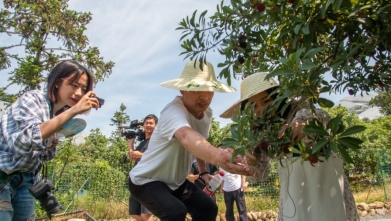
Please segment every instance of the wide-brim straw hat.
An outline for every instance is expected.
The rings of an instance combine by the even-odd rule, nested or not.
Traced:
[[[239,100],[233,104],[233,105],[220,115],[220,117],[225,118],[230,118],[238,112],[238,108],[240,108],[242,101],[246,100],[255,95],[271,88],[277,87],[280,85],[272,78],[267,79],[269,80],[265,80],[266,75],[270,73],[266,72],[260,72],[247,76],[241,83],[240,88],[241,96]]]
[[[215,74],[213,66],[209,62],[203,63],[202,71],[199,66],[199,60],[194,67],[194,61],[189,61],[185,66],[180,77],[178,78],[161,83],[161,87],[162,86],[173,89],[187,91],[197,91],[220,92],[235,92],[236,89],[216,80]]]

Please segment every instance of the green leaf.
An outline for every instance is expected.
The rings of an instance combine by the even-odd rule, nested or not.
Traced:
[[[341,147],[339,148],[338,149],[345,162],[349,163],[353,163],[353,160],[352,159],[344,148]]]
[[[235,149],[232,154],[231,161],[232,162],[234,158],[238,155],[240,155],[244,156],[245,154],[245,149],[243,148],[238,147],[240,148]]]
[[[334,136],[335,135],[336,135],[339,128],[339,126],[341,123],[342,115],[337,115],[335,118],[331,119],[331,130]]]
[[[312,150],[312,154],[314,154],[315,153],[327,144],[329,140],[324,138],[323,138],[319,140],[313,148]]]
[[[232,138],[237,139],[235,140],[239,140],[238,131],[237,133],[238,126],[236,125],[231,125],[231,130]]]
[[[294,33],[297,35],[299,32],[302,26],[301,22],[300,24],[297,24],[294,29]]]
[[[311,60],[307,59],[308,60],[304,60],[302,67],[303,70],[309,70],[313,68],[314,66],[315,68],[315,65]]]
[[[349,137],[343,137],[338,139],[337,138],[337,142],[343,146],[347,148],[354,149],[359,149],[361,148],[360,144],[364,142],[363,141],[357,138]]]
[[[195,16],[197,11],[196,9],[193,13],[193,14],[190,20],[190,25],[194,27],[195,27],[195,22],[194,24]]]
[[[325,98],[319,97],[318,100],[319,105],[323,108],[332,108],[334,106],[334,102],[332,102],[332,101]]]
[[[299,150],[295,148],[291,148],[291,151],[292,153],[301,154],[300,150]]]
[[[200,22],[202,17],[204,17],[207,12],[207,10],[203,11],[205,12],[202,12],[199,18],[199,22]]]
[[[329,134],[323,127],[314,125],[308,125],[304,126],[302,130],[307,133],[312,133],[320,135],[329,136]]]
[[[339,135],[342,137],[351,135],[357,133],[364,131],[367,128],[364,126],[359,125],[355,125],[347,129],[342,133]]]
[[[309,24],[305,24],[302,29],[302,31],[304,35],[308,35],[310,32],[309,28]]]
[[[336,141],[331,141],[329,145],[329,148],[326,148],[325,151],[325,156],[327,160],[329,156],[330,156],[331,152],[332,151],[336,153],[337,153],[337,145]]]
[[[221,148],[222,146],[222,148],[231,147],[231,148],[234,147],[238,146],[240,143],[239,141],[233,138],[225,138],[222,142]]]
[[[334,0],[333,4],[332,5],[333,13],[337,13],[338,12],[343,1],[344,0]]]
[[[282,75],[289,76],[294,75],[294,71],[289,69],[277,69],[271,72],[271,73],[267,75],[266,79],[267,79],[277,76]]]
[[[303,59],[310,59],[317,53],[323,49],[322,47],[317,47],[319,48],[314,48],[309,50],[304,56]]]

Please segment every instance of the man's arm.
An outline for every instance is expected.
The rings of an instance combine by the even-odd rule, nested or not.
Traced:
[[[206,166],[206,162],[203,160],[197,157],[196,160],[198,168],[198,170],[200,174],[206,172],[207,172]]]
[[[199,177],[198,173],[197,175],[194,175],[191,171],[188,176],[188,178],[190,181],[194,181]]]
[[[225,192],[223,190],[224,183],[224,179],[221,183],[220,188],[220,193],[221,193]]]
[[[134,158],[132,157],[134,149],[134,138],[128,139],[127,137],[126,139],[128,143],[128,153],[129,159],[130,161],[134,161]]]
[[[217,148],[213,146],[202,136],[197,132],[187,126],[179,128],[174,135],[180,142],[182,146],[196,157],[215,165],[216,165],[231,173],[247,175],[251,175],[255,172],[247,166],[236,164],[239,163],[245,164],[245,160],[240,156],[235,157],[235,158],[231,164],[230,160],[232,155],[229,151],[222,150]]]
[[[243,191],[247,188],[246,180],[246,176],[242,175],[241,178],[242,182],[241,187]]]

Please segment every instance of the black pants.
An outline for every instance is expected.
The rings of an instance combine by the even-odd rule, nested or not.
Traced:
[[[184,221],[188,212],[192,216],[192,221],[215,221],[218,210],[217,206],[213,199],[206,194],[191,182],[187,180],[175,191],[171,190],[165,183],[158,181],[151,182],[143,185],[135,185],[129,179],[129,189],[133,197],[138,201],[162,221]]]
[[[247,221],[248,219],[246,208],[245,196],[244,191],[243,191],[239,188],[240,189],[230,192],[225,192],[224,190],[224,199],[226,207],[226,220],[229,221],[234,221],[235,219],[234,214],[234,210],[233,206],[235,201],[239,215],[240,221]]]

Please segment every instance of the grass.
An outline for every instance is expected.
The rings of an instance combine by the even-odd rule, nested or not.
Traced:
[[[128,210],[128,200],[124,201],[101,199],[97,200],[87,194],[83,196],[77,197],[67,212],[72,211],[82,211],[86,212],[97,220],[129,219]],[[253,212],[273,210],[277,212],[278,208],[278,192],[272,192],[267,194],[263,193],[259,188],[249,188],[246,192],[246,203],[248,212]],[[391,184],[387,184],[385,189],[383,185],[365,184],[355,184],[351,186],[356,203],[362,203],[360,202],[371,203],[376,201],[387,202],[384,190],[386,189],[390,195]],[[217,203],[219,210],[219,214],[225,214],[225,205],[223,197],[223,194],[217,193],[216,196]],[[52,221],[60,221],[67,220],[62,217],[54,217]],[[38,215],[44,215],[41,210],[40,212]],[[235,214],[237,212],[236,207],[234,207]]]

